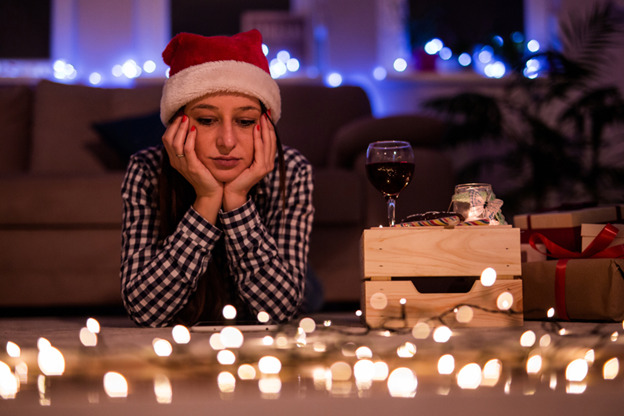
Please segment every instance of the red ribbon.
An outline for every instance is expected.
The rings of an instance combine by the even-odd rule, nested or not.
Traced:
[[[580,253],[568,250],[551,241],[543,235],[538,233],[532,234],[529,239],[529,243],[532,248],[545,255],[559,259],[556,266],[555,287],[555,306],[559,317],[564,320],[569,320],[566,308],[565,289],[565,284],[567,263],[569,259],[590,258],[624,258],[624,244],[611,247],[608,247],[613,241],[617,235],[619,230],[611,224],[607,224],[587,247]],[[543,243],[546,248],[546,253],[536,247],[539,242]]]

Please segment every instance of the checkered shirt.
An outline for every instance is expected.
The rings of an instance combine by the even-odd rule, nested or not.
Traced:
[[[121,281],[123,303],[131,318],[139,325],[156,327],[168,325],[185,304],[197,287],[198,280],[206,270],[213,248],[220,238],[224,238],[228,265],[242,299],[254,313],[266,311],[275,322],[285,321],[296,314],[303,299],[309,240],[314,212],[312,201],[312,166],[296,149],[285,148],[286,184],[286,206],[283,210],[279,188],[279,176],[277,168],[256,185],[256,192],[242,207],[229,212],[219,211],[220,224],[218,228],[208,222],[190,207],[177,226],[176,230],[163,241],[158,241],[159,216],[158,199],[158,177],[162,162],[161,147],[152,147],[135,154],[131,159],[122,186],[123,215],[122,222]]]

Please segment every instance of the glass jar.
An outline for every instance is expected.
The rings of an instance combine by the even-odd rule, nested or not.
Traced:
[[[452,198],[452,205],[453,211],[463,216],[466,221],[483,219],[486,218],[485,208],[492,195],[492,188],[491,184],[483,183],[468,183],[464,184],[455,185],[455,192]]]

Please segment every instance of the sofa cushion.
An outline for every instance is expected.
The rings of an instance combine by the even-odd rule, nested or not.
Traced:
[[[418,114],[410,114],[385,117],[381,118],[365,117],[346,124],[339,129],[333,140],[329,158],[329,165],[347,168],[352,168],[356,158],[360,153],[365,152],[369,143],[384,140],[401,140],[410,142],[414,147],[421,147],[436,148],[441,146],[446,132],[445,124],[438,119]]]
[[[354,86],[344,86],[332,88],[321,85],[310,85],[292,84],[282,81],[280,88],[282,99],[282,116],[277,126],[283,144],[299,149],[315,167],[327,165],[327,158],[331,141],[338,130],[341,126],[354,120],[371,114],[370,102],[366,93],[362,88]]]
[[[116,157],[117,161],[111,161],[109,153],[104,149],[100,149],[96,154],[104,164],[113,169],[118,167],[125,168],[131,156],[142,149],[162,143],[162,136],[165,132],[165,128],[161,121],[159,112],[154,112],[149,114],[136,117],[125,118],[108,122],[94,123],[93,127],[98,133],[103,141],[103,145],[108,147],[113,152]]]
[[[33,127],[33,145],[31,167],[32,173],[101,173],[107,169],[93,153],[91,146],[101,141],[92,124],[128,117],[138,116],[158,111],[162,87],[159,85],[129,89],[119,88],[97,88],[85,86],[60,84],[48,81],[41,81],[36,88]]]
[[[23,175],[12,177],[0,177],[0,194],[5,196],[0,199],[0,227],[10,228],[21,227],[31,228],[44,227],[72,227],[81,226],[117,228],[121,225],[121,185],[123,178],[123,172],[106,174],[73,176]]]
[[[0,89],[0,141],[2,144],[2,150],[0,153],[0,173],[15,173],[25,171],[27,168],[31,143],[30,137],[31,129],[32,95],[32,90],[26,86],[2,86]]]
[[[313,203],[315,208],[314,225],[334,225],[338,224],[342,225],[361,224],[364,219],[365,213],[363,185],[362,176],[354,172],[342,169],[328,168],[316,168],[314,171],[314,182]]]

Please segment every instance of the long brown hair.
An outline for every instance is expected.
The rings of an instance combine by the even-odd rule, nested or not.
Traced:
[[[197,287],[187,303],[174,319],[175,323],[190,325],[200,320],[213,321],[218,321],[222,320],[221,312],[224,306],[229,303],[237,305],[240,313],[241,305],[235,289],[234,283],[228,272],[224,242],[221,238],[214,247],[206,272],[200,277]],[[194,188],[177,170],[172,167],[166,150],[162,148],[162,164],[158,182],[159,204],[160,213],[159,238],[161,242],[174,232],[182,218],[197,197]],[[282,209],[285,209],[286,197],[284,151],[274,122],[268,113],[266,106],[260,101],[261,115],[265,115],[275,129],[277,145],[280,196],[282,201]],[[180,113],[183,108],[176,115]]]

